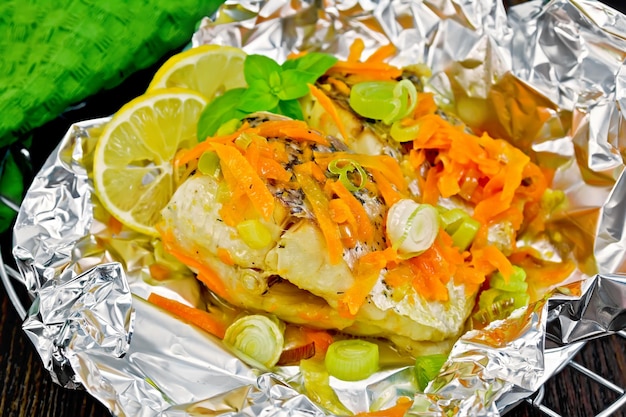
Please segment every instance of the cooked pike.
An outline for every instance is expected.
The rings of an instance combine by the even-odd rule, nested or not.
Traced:
[[[168,249],[198,273],[198,277],[216,294],[235,306],[254,312],[270,312],[285,321],[325,329],[335,329],[351,334],[390,338],[405,346],[414,346],[419,341],[442,342],[444,346],[459,335],[474,304],[475,290],[470,291],[450,277],[446,285],[448,299],[444,301],[428,300],[412,286],[397,288],[388,284],[389,266],[374,271],[374,281],[357,311],[349,315],[341,307],[346,293],[362,285],[356,272],[360,260],[368,254],[383,251],[388,245],[384,221],[389,209],[371,171],[366,169],[367,185],[350,193],[364,210],[372,230],[368,239],[355,239],[350,234],[342,236],[342,242],[352,242],[343,246],[340,259],[333,261],[328,241],[315,210],[302,188],[293,177],[288,182],[265,179],[265,184],[276,202],[270,217],[258,219],[271,236],[271,243],[261,248],[252,248],[241,237],[236,226],[225,221],[222,210],[224,206],[223,199],[224,177],[195,173],[182,183],[163,212],[159,228]],[[282,137],[268,137],[260,139],[285,149],[280,165],[291,174],[309,160],[326,161],[338,155],[344,161],[349,154],[342,152],[330,140],[326,145]],[[267,120],[248,119],[253,129]]]

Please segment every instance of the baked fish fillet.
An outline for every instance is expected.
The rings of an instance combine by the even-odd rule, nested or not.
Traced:
[[[419,342],[442,342],[446,346],[459,335],[474,304],[474,294],[467,294],[463,285],[455,285],[451,278],[448,282],[449,301],[427,301],[414,288],[398,296],[385,283],[386,268],[382,270],[375,285],[356,314],[348,317],[339,313],[340,298],[348,289],[356,285],[353,267],[360,256],[382,248],[385,244],[384,219],[388,209],[381,198],[365,189],[354,194],[363,205],[371,222],[375,226],[374,237],[369,244],[359,242],[353,247],[344,249],[340,262],[331,262],[326,240],[308,203],[300,191],[274,184],[267,184],[278,202],[271,218],[261,221],[272,234],[271,244],[262,249],[252,249],[239,236],[237,229],[225,223],[220,214],[220,178],[208,175],[195,174],[182,183],[163,212],[159,229],[169,250],[198,273],[199,278],[215,293],[233,305],[255,312],[269,312],[288,322],[326,329],[336,329],[350,334],[389,338],[405,346],[420,346]],[[287,148],[294,150],[294,159],[307,144],[296,144],[286,138]],[[332,153],[335,149],[316,146],[316,151]],[[291,168],[297,161],[291,160],[285,167]],[[226,263],[220,253],[230,254]]]

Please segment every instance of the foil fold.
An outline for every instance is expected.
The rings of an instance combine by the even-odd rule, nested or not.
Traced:
[[[411,367],[385,372],[362,384],[345,385],[331,379],[332,387],[353,412],[392,406],[400,396],[414,396],[409,415],[499,416],[532,393],[572,357],[585,340],[625,329],[626,282],[622,274],[626,260],[623,154],[626,95],[626,17],[596,2],[555,0],[546,4],[535,0],[505,11],[503,3],[495,0],[305,1],[227,1],[214,19],[205,19],[193,39],[193,44],[213,43],[232,45],[282,61],[292,52],[318,50],[345,57],[355,38],[364,39],[366,57],[382,44],[393,43],[400,52],[390,61],[397,65],[426,63],[434,73],[425,88],[438,94],[441,108],[460,113],[469,108],[467,123],[478,131],[487,130],[514,143],[544,165],[554,169],[554,187],[565,191],[570,204],[549,232],[562,234],[565,247],[579,266],[568,281],[546,289],[555,296],[519,310],[481,330],[470,330],[456,343],[444,368],[423,394],[415,392]],[[90,180],[93,149],[107,118],[74,125],[38,174],[23,202],[14,231],[14,254],[26,286],[34,301],[23,327],[55,381],[68,388],[84,387],[118,416],[198,416],[207,415],[268,416],[330,415],[298,390],[297,371],[286,366],[273,374],[260,374],[229,353],[218,340],[174,318],[143,300],[153,291],[198,306],[202,290],[193,276],[182,273],[177,279],[158,282],[150,278],[149,265],[160,255],[158,241],[125,229],[112,233],[109,216],[99,205]],[[566,346],[546,348],[546,338]]]

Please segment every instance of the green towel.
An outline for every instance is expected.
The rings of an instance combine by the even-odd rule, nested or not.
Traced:
[[[198,20],[215,12],[222,0],[1,0],[0,8],[0,195],[15,201],[17,187],[12,182],[21,181],[15,174],[14,166],[8,145],[25,136],[27,132],[55,118],[69,106],[101,90],[116,86],[129,75],[153,64],[168,52],[185,44],[191,38]],[[0,202],[0,233],[9,226],[7,207]]]

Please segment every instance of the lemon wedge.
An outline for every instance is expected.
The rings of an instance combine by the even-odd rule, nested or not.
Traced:
[[[197,121],[207,102],[204,96],[194,91],[177,88],[156,90],[140,96],[123,106],[105,127],[96,147],[94,157],[94,184],[97,195],[103,205],[114,217],[133,230],[150,235],[158,236],[155,225],[160,218],[160,211],[168,202],[174,191],[176,173],[172,162],[177,151],[182,148],[189,148],[197,143],[196,132]]]
[[[175,55],[165,62],[156,73],[148,88],[148,91],[164,88],[177,87],[186,88],[199,92],[209,101],[228,90],[247,86],[242,69],[247,54],[242,50],[234,47],[213,45],[203,45]]]

